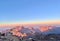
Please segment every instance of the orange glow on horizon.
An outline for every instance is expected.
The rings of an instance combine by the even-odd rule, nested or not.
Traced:
[[[14,23],[16,22],[12,23],[14,22],[8,23],[4,23],[0,24],[0,28],[2,26],[12,26],[23,25],[32,25],[43,24],[60,24],[60,20],[54,20],[56,21],[52,20],[48,21],[44,20],[46,21],[38,21],[26,22],[20,22]]]

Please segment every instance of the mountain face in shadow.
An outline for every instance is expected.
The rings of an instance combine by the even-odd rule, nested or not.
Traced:
[[[52,29],[47,30],[42,33],[44,34],[60,34],[60,27],[52,27]]]

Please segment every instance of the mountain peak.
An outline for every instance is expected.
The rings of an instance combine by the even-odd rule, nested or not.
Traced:
[[[46,31],[47,30],[52,29],[52,26],[40,26],[38,29],[42,32]]]

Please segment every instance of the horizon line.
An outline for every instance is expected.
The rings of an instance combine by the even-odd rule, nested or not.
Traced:
[[[34,25],[45,24],[60,24],[60,20],[52,20],[46,21],[47,20],[43,21],[33,21],[21,22],[12,22],[0,23],[0,26],[6,26],[17,25]]]

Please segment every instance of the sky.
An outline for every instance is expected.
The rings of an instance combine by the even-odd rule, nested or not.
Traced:
[[[0,0],[0,24],[9,23],[15,23],[26,22],[30,23],[31,22],[36,22],[34,21],[38,22],[45,21],[51,21],[49,20],[53,21],[52,20],[56,22],[58,22],[59,21],[60,23],[60,0]]]

